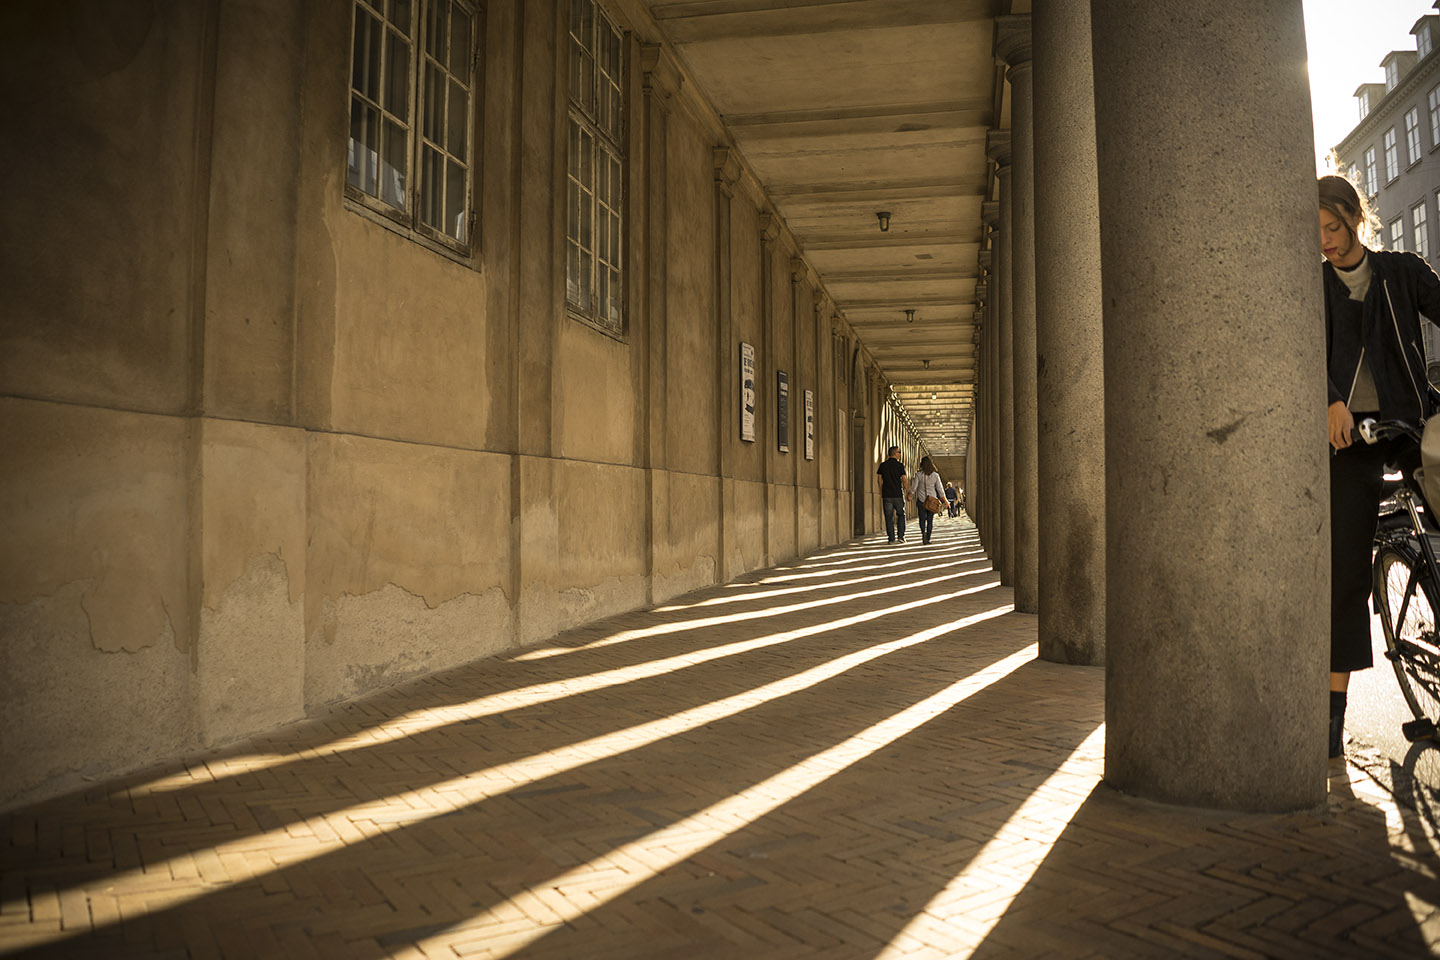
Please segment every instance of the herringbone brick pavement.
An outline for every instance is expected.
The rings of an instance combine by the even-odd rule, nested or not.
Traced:
[[[1421,957],[1440,943],[1436,843],[1426,819],[1397,804],[1358,769],[1336,765],[1325,810],[1284,816],[1218,813],[1161,806],[1119,795],[1101,783],[1103,670],[1037,662],[1034,617],[1016,614],[967,523],[941,519],[932,546],[859,541],[679,601],[570,632],[549,647],[424,678],[244,745],[6,814],[0,892],[0,951],[28,957],[337,958],[630,958]]]

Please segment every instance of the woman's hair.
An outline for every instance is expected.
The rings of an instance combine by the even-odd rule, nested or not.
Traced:
[[[920,465],[922,472],[928,475],[934,473],[935,469],[932,461],[929,456],[926,456],[921,459]]]
[[[1336,175],[1329,175],[1318,178],[1319,206],[1342,221],[1362,244],[1367,244],[1378,232],[1378,224],[1364,196],[1347,178]]]

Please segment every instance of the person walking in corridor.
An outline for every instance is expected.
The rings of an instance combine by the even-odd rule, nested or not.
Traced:
[[[929,544],[931,540],[935,515],[943,508],[938,504],[930,504],[937,509],[932,510],[925,504],[931,499],[944,503],[948,503],[944,485],[929,456],[924,456],[920,463],[920,468],[915,478],[914,493],[918,520],[922,535],[922,543]]]
[[[1367,416],[1418,423],[1432,411],[1421,339],[1420,314],[1433,321],[1440,317],[1440,279],[1422,258],[1412,253],[1369,250],[1360,237],[1373,231],[1374,220],[1365,202],[1348,180],[1331,175],[1318,180],[1324,305],[1327,335],[1328,435],[1330,446],[1332,569],[1329,757],[1339,757],[1343,750],[1343,729],[1350,672],[1373,666],[1370,623],[1371,552],[1386,463],[1411,471],[1420,463],[1414,443],[1404,439],[1373,445],[1351,442],[1353,425]]]
[[[892,543],[897,541],[904,542],[906,525],[905,500],[908,494],[908,482],[904,465],[900,459],[899,446],[891,446],[888,451],[887,459],[882,462],[877,470],[877,485],[880,491],[888,541]]]

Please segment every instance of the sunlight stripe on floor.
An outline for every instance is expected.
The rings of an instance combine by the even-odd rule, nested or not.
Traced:
[[[953,952],[959,938],[952,918],[963,917],[963,933],[972,949],[981,943],[1017,896],[1021,893],[1103,774],[1104,724],[1099,725],[1016,810],[947,886],[931,899],[875,960],[892,960],[911,955],[922,945]]]
[[[822,623],[709,648],[697,649],[665,658],[580,676],[547,681],[441,707],[411,711],[389,720],[383,725],[306,749],[305,756],[341,754],[397,741],[455,724],[668,674],[679,670],[883,618],[937,602],[975,594],[1001,586],[997,578],[974,586]],[[232,767],[248,774],[293,762],[297,755],[279,753],[227,757],[215,762],[214,778],[226,776]],[[192,769],[140,785],[126,785],[122,788],[129,794],[169,793],[192,788],[200,780]]]
[[[540,900],[555,919],[521,935],[508,937],[504,948],[492,951],[491,957],[507,957],[544,936],[547,932],[596,909],[788,803],[1012,673],[1035,658],[1037,646],[1033,644],[962,679],[825,750],[669,826],[650,833],[551,880],[536,885],[483,913],[503,918],[516,899]],[[614,886],[612,877],[599,889],[589,889],[597,872],[618,865],[634,878]],[[418,945],[423,951],[429,942],[422,940]]]
[[[101,929],[118,921],[119,909],[111,909],[119,899],[142,893],[147,914],[169,910],[230,887],[437,818],[596,761],[633,752],[662,740],[711,724],[819,684],[867,662],[1012,612],[1013,604],[1004,604],[840,657],[804,671],[731,696],[650,721],[394,795],[306,819],[306,823],[328,828],[323,841],[307,829],[298,837],[291,834],[292,824],[184,853],[169,859],[113,874],[101,874],[73,888],[56,888],[61,897],[79,891],[92,902],[100,900],[106,909],[92,909],[92,915],[118,918],[93,929]],[[196,857],[223,863],[228,880],[197,889],[187,881],[183,889],[167,889],[166,880],[193,870]],[[55,932],[42,930],[16,947],[58,942],[88,932],[84,927]],[[993,682],[998,665],[987,666],[946,689],[952,691]],[[1006,673],[1033,657],[1033,645],[1005,659]],[[0,914],[27,911],[23,892],[19,900],[0,901]],[[942,691],[895,716],[914,716],[926,704],[937,704]],[[836,747],[804,762],[808,770],[821,760],[833,764]],[[850,744],[884,726],[883,722],[844,742]],[[263,849],[269,859],[259,860],[245,855]],[[934,706],[926,716],[943,711]]]

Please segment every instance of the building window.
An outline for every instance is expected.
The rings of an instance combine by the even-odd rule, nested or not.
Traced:
[[[1357,99],[1359,114],[1359,119],[1363,120],[1368,115],[1369,109],[1369,92],[1367,91],[1359,95]]]
[[[474,92],[479,47],[475,10],[462,0],[354,0],[353,17],[347,195],[417,234],[461,251],[467,251],[472,223]]]
[[[1389,249],[1399,252],[1404,250],[1404,226],[1403,217],[1398,217],[1389,224],[1390,240]]]
[[[1396,128],[1392,127],[1384,135],[1384,146],[1386,177],[1387,184],[1398,176],[1398,153]]]
[[[1432,48],[1432,43],[1429,26],[1428,24],[1422,24],[1416,33],[1418,57],[1422,59],[1430,53]]]
[[[615,334],[623,331],[623,208],[626,165],[624,153],[623,34],[594,0],[571,0],[569,35],[569,84],[566,291],[572,312]]]
[[[1412,245],[1411,249],[1422,257],[1428,259],[1428,235],[1427,210],[1424,201],[1412,208]]]
[[[1432,146],[1440,146],[1440,85],[1431,90],[1428,95],[1427,102],[1432,137],[1431,142]]]
[[[1418,107],[1412,107],[1404,116],[1407,138],[1407,155],[1409,164],[1415,164],[1421,157],[1421,135],[1419,131]]]
[[[1385,89],[1387,93],[1393,89],[1398,82],[1398,62],[1392,59],[1385,67],[1386,75]]]
[[[1365,183],[1367,194],[1373,197],[1378,191],[1376,156],[1375,148],[1372,146],[1367,148],[1364,155],[1365,169]]]

